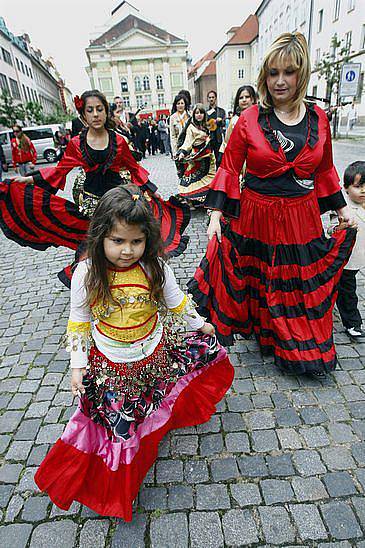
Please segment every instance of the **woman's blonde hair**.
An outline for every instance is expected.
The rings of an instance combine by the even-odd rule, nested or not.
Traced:
[[[270,69],[274,61],[284,65],[293,67],[293,69],[298,71],[297,90],[293,100],[293,107],[298,107],[303,100],[306,94],[311,72],[310,60],[308,46],[305,37],[300,33],[297,32],[293,33],[283,33],[274,41],[265,55],[261,67],[258,78],[258,91],[261,105],[266,109],[273,107],[272,98],[268,90],[266,80]]]

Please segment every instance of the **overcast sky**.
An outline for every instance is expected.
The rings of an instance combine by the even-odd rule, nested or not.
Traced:
[[[79,94],[85,89],[89,88],[90,84],[84,68],[87,63],[85,48],[89,43],[89,36],[96,26],[103,24],[109,17],[112,9],[119,4],[120,0],[1,0],[0,14],[4,19],[10,31],[16,34],[28,33],[34,46],[39,47],[45,56],[52,56],[60,73],[74,94]],[[261,0],[225,0],[219,3],[215,0],[131,0],[130,3],[140,10],[141,16],[145,15],[150,21],[189,42],[189,51],[195,61],[211,49],[217,51],[225,42],[225,33],[230,27],[241,25],[248,15],[255,12]]]

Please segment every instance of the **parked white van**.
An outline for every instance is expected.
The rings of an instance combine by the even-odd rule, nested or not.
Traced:
[[[25,127],[22,128],[24,133],[30,138],[37,152],[37,161],[45,160],[51,163],[57,161],[58,155],[54,140],[54,136],[55,132],[63,129],[63,125],[53,124]],[[0,131],[0,144],[2,145],[7,163],[10,165],[12,164],[11,141],[13,137],[13,133],[11,129]]]

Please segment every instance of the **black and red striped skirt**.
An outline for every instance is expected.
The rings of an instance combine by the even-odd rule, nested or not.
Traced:
[[[323,231],[318,203],[314,192],[299,198],[283,198],[262,195],[245,188],[241,195],[241,216],[224,225],[221,244],[215,238],[209,242],[206,254],[189,284],[189,288],[202,313],[216,326],[219,340],[223,345],[232,345],[235,333],[248,337],[254,334],[264,354],[273,354],[277,365],[285,370],[297,373],[330,371],[336,367],[336,355],[333,340],[333,322],[332,315],[337,293],[337,285],[343,269],[351,253],[356,234],[354,229],[339,230],[330,239],[326,238]]]

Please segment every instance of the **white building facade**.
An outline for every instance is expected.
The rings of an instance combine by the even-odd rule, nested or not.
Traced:
[[[257,39],[258,31],[257,17],[251,14],[246,21],[239,27],[232,27],[227,33],[227,42],[220,49],[215,56],[216,62],[217,93],[218,97],[218,105],[222,107],[227,111],[232,110],[237,89],[243,85],[251,85],[255,86],[256,81],[255,68],[252,63],[255,58],[255,50],[252,46]]]
[[[179,90],[188,88],[187,65],[187,42],[154,25],[141,17],[138,10],[127,2],[123,2],[112,12],[112,16],[102,30],[102,34],[92,40],[86,52],[90,64],[86,69],[93,88],[100,89],[111,102],[115,96],[122,96],[126,110],[134,112],[138,109],[142,109],[142,116],[158,115],[171,109],[172,102]]]
[[[316,63],[321,60],[326,52],[334,53],[331,47],[331,42],[334,35],[344,44],[348,45],[351,52],[349,62],[361,63],[360,79],[356,96],[344,98],[344,102],[350,102],[354,99],[357,112],[361,122],[365,124],[365,103],[364,82],[365,60],[365,0],[313,0],[313,28],[312,33],[313,39],[312,56],[312,74],[309,90],[311,94],[325,98],[328,91],[326,82],[324,78],[320,78],[315,69]],[[345,121],[348,108],[343,108],[342,117]],[[331,103],[335,104],[336,94],[332,93]]]

